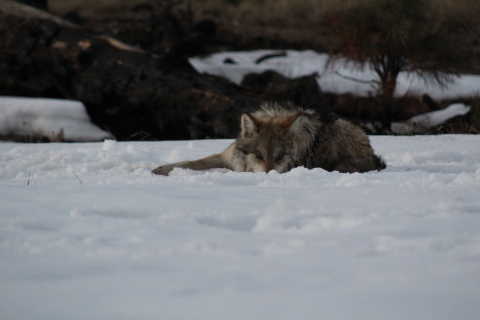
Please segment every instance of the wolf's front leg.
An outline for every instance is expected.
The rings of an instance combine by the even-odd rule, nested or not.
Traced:
[[[151,172],[154,174],[168,176],[169,173],[176,167],[185,168],[185,162],[177,162],[179,163],[174,163],[161,166],[158,167]]]
[[[163,175],[166,176],[175,168],[180,168],[196,170],[204,170],[214,168],[230,168],[224,161],[221,154],[215,154],[201,159],[190,161],[186,161],[164,165],[157,168],[152,171],[153,174]]]

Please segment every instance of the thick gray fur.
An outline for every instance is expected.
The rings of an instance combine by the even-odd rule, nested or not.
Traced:
[[[367,136],[360,128],[345,120],[331,113],[327,114],[319,114],[312,110],[305,110],[290,103],[265,102],[257,111],[251,114],[243,113],[241,120],[241,131],[237,140],[222,152],[197,160],[180,162],[161,166],[153,170],[154,174],[166,175],[176,167],[197,170],[203,170],[213,168],[227,168],[231,170],[242,172],[268,172],[274,169],[280,173],[287,172],[295,167],[303,166],[307,168],[322,168],[328,171],[351,172],[364,172],[384,169],[386,165],[382,158],[375,154]]]

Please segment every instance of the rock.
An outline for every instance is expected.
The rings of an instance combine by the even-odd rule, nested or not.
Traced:
[[[241,85],[249,91],[276,99],[284,101],[288,100],[306,108],[319,109],[327,109],[331,106],[327,96],[322,93],[316,79],[318,75],[314,74],[294,79],[290,79],[274,71],[267,71],[260,74],[250,74],[245,77]]]
[[[42,11],[8,0],[0,0],[0,95],[72,99],[82,101],[87,108],[90,117],[95,124],[113,134],[119,140],[135,139],[140,136],[152,139],[231,138],[237,136],[240,116],[243,110],[250,111],[260,105],[260,96],[220,78],[195,73],[184,56],[156,55],[125,44],[113,38],[88,29]]]

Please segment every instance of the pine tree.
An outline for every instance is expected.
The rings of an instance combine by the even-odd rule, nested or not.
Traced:
[[[431,4],[429,0],[372,0],[357,6],[342,10],[333,10],[326,15],[326,24],[327,30],[335,35],[338,42],[331,55],[330,64],[336,63],[342,58],[358,68],[372,67],[378,75],[378,90],[381,97],[389,99],[393,98],[397,78],[400,72],[405,71],[418,74],[426,80],[432,80],[442,85],[446,85],[469,60],[461,42],[465,39],[453,30],[448,30],[436,17],[432,17]]]

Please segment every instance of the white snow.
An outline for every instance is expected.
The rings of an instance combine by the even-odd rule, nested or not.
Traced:
[[[445,122],[449,119],[466,114],[470,111],[470,107],[466,106],[461,103],[456,103],[451,105],[444,109],[435,111],[429,112],[415,116],[405,122],[392,122],[391,128],[393,133],[402,134],[424,134],[428,132],[429,128],[437,126]]]
[[[201,157],[223,150],[231,140],[160,142],[119,142],[56,144],[28,144],[0,143],[0,319],[72,320],[79,319],[193,319],[197,320],[234,319],[304,319],[475,320],[480,318],[480,140],[476,134],[404,137],[382,136],[370,137],[376,153],[383,155],[388,165],[385,171],[362,174],[346,174],[297,168],[286,174],[238,173],[221,170],[205,172],[177,169],[168,177],[150,175],[150,170],[165,162]]]
[[[252,73],[261,73],[268,70],[274,70],[287,77],[294,78],[318,73],[317,81],[322,91],[340,94],[350,93],[361,96],[375,95],[376,89],[374,81],[379,78],[370,67],[360,71],[351,64],[346,64],[341,60],[331,67],[327,66],[328,55],[308,50],[303,51],[289,50],[282,51],[266,50],[257,50],[246,52],[223,52],[214,54],[207,57],[198,57],[190,58],[190,62],[198,72],[211,74],[225,77],[240,85],[245,75]],[[434,100],[478,97],[480,93],[480,76],[466,74],[456,78],[445,87],[432,83],[427,83],[419,76],[401,72],[397,80],[396,96],[429,94]],[[286,56],[267,59],[258,64],[254,62],[260,58],[273,53],[285,53]],[[233,64],[224,63],[227,58],[237,63]]]
[[[55,139],[58,135],[63,135],[63,139],[69,141],[101,141],[108,138],[112,138],[111,134],[102,130],[90,122],[90,119],[82,102],[69,100],[41,98],[30,98],[8,97],[0,97],[0,134],[8,136],[12,135],[29,137],[32,136],[43,136]]]

